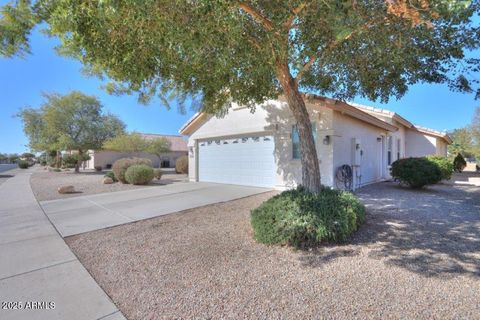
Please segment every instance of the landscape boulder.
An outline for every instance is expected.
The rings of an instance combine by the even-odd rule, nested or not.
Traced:
[[[112,184],[114,183],[113,179],[109,177],[105,177],[103,180],[103,184]]]
[[[62,186],[58,188],[58,193],[63,194],[74,193],[75,191],[74,186],[70,185],[66,186]]]

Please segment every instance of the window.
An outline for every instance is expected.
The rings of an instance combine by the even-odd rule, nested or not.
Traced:
[[[397,138],[397,160],[400,159],[401,155],[401,139],[399,138]]]
[[[387,139],[387,161],[388,165],[391,165],[392,161],[392,152],[393,138],[392,136],[388,136]]]
[[[300,159],[300,144],[298,131],[296,127],[296,125],[292,126],[292,135],[291,133],[292,141],[292,158],[295,159]],[[311,123],[312,127],[312,134],[316,145],[317,136],[316,125],[315,121]]]

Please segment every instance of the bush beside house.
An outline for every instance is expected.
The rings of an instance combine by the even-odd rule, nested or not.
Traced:
[[[421,188],[427,185],[436,184],[442,180],[442,171],[437,163],[428,159],[425,157],[418,157],[414,158],[408,158],[400,159],[391,164],[391,173],[392,177],[409,186],[412,188]]]
[[[467,164],[466,161],[462,155],[463,154],[458,153],[456,157],[455,157],[453,161],[453,165],[455,172],[462,172],[465,168]]]
[[[125,175],[125,180],[129,183],[135,185],[145,185],[149,183],[153,180],[154,176],[154,171],[152,167],[144,164],[141,164],[137,165],[132,165],[126,170]]]
[[[176,171],[176,173],[187,174],[188,172],[188,157],[186,156],[182,156],[178,158],[175,165]]]
[[[19,160],[17,163],[18,167],[21,169],[26,169],[30,166],[29,165],[28,161],[24,160]]]
[[[453,163],[446,158],[445,157],[437,156],[427,156],[426,159],[436,164],[439,168],[441,170],[442,180],[449,180],[451,177],[453,173],[454,169]]]
[[[285,244],[297,247],[304,247],[318,244],[327,241],[341,242],[347,240],[365,220],[365,206],[352,194],[347,192],[325,188],[318,193],[307,192],[304,188],[300,187],[296,189],[285,191],[273,197],[251,212],[251,223],[254,233],[254,238],[259,242],[266,244]]]
[[[151,167],[152,167],[152,164],[151,160],[143,158],[125,158],[115,161],[115,162],[112,167],[112,170],[117,180],[123,183],[128,183],[128,182],[125,178],[125,174],[128,168],[133,165],[145,165]]]

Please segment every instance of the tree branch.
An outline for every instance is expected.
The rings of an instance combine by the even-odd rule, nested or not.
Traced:
[[[303,9],[307,6],[306,3],[302,3],[297,7],[292,10],[293,13],[287,20],[284,24],[284,27],[288,30],[290,29],[295,18]]]
[[[239,7],[258,22],[259,23],[266,29],[270,31],[273,29],[273,25],[272,21],[260,13],[248,4],[244,2],[239,2]]]
[[[352,31],[344,37],[340,39],[337,39],[331,42],[323,49],[322,53],[326,51],[330,50],[336,47],[343,42],[349,39],[356,34],[373,26],[374,24],[373,22],[369,22]],[[317,51],[314,55],[311,56],[307,62],[303,66],[300,70],[295,78],[296,84],[297,82],[297,85],[304,75],[311,67],[316,61],[320,55],[320,52]]]

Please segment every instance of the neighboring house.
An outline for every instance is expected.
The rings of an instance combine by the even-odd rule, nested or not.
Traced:
[[[175,167],[176,160],[180,157],[187,155],[187,143],[182,136],[178,135],[145,134],[140,134],[147,139],[165,138],[171,142],[170,152],[162,154],[161,159],[155,155],[143,152],[137,153],[118,152],[114,151],[100,150],[99,151],[89,150],[90,160],[84,162],[83,168],[88,169],[93,169],[97,166],[102,166],[103,169],[110,168],[116,160],[123,158],[139,157],[143,158],[147,158],[151,160],[154,167],[171,168]]]
[[[256,107],[256,111],[252,114],[248,108],[236,105],[231,108],[228,114],[221,118],[201,113],[197,114],[180,129],[180,133],[189,136],[188,144],[189,152],[189,180],[194,181],[203,181],[284,189],[293,187],[301,183],[300,147],[294,119],[285,101],[280,99],[266,102]],[[398,158],[436,154],[446,156],[446,145],[451,142],[447,135],[415,126],[396,114],[382,110],[360,106],[356,106],[332,99],[311,95],[305,95],[305,99],[312,123],[314,136],[320,167],[322,184],[340,188],[345,187],[338,175],[341,165],[349,165],[352,170],[352,188],[390,178],[389,165]]]

